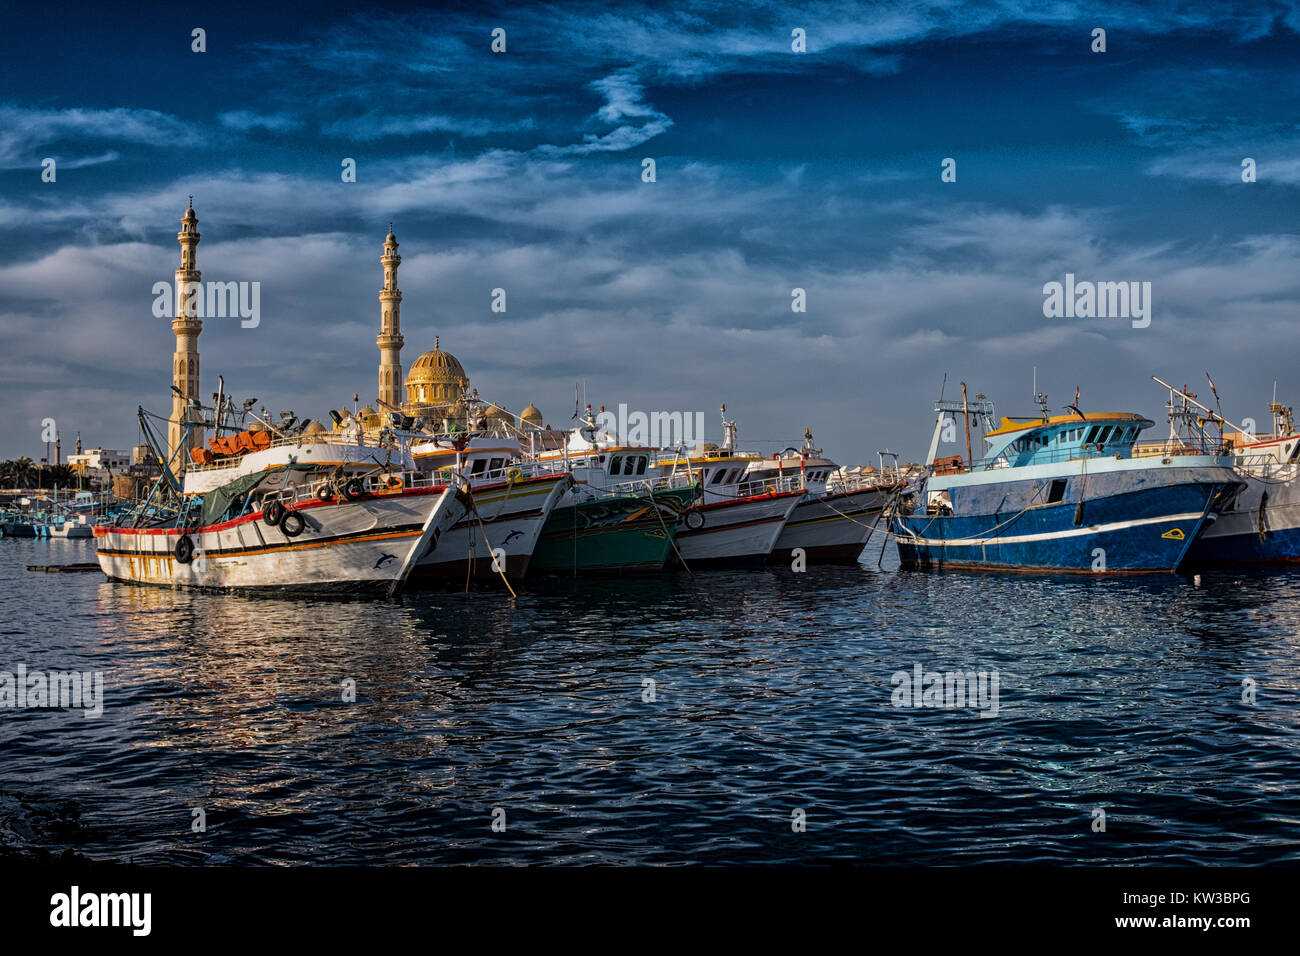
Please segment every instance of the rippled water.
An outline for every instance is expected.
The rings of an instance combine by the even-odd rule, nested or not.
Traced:
[[[104,670],[106,709],[98,720],[74,710],[0,710],[0,854],[169,862],[330,863],[791,863],[848,860],[900,863],[1251,863],[1299,860],[1300,800],[1297,796],[1300,572],[1206,574],[1200,588],[1177,576],[1110,578],[900,572],[872,546],[862,568],[700,574],[616,582],[534,582],[516,598],[493,591],[408,596],[398,603],[255,599],[110,585],[99,574],[35,574],[25,564],[94,560],[91,542],[0,540],[0,670]],[[1000,672],[1000,714],[987,720],[972,710],[894,708],[890,676],[919,663],[928,669],[988,669]],[[1257,682],[1256,704],[1242,703],[1243,677]],[[193,808],[205,810],[208,832],[192,833]],[[356,703],[341,700],[343,679],[357,680]],[[505,810],[506,832],[492,832],[493,808]],[[1106,832],[1092,832],[1096,807],[1106,811]],[[806,832],[791,829],[795,809],[806,814]],[[655,680],[655,702],[643,701],[644,680]]]

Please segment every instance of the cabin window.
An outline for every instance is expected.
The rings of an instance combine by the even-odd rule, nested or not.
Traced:
[[[636,456],[627,456],[624,463],[623,473],[626,477],[635,474]]]
[[[471,475],[479,475],[483,474],[486,468],[487,462],[485,459],[476,459],[472,462],[471,469]]]
[[[637,461],[637,467],[636,474],[641,475],[645,474],[648,466],[648,456],[638,456]]]
[[[622,456],[615,455],[610,458],[609,471],[610,474],[618,474],[622,460]]]
[[[1047,502],[1052,503],[1063,501],[1067,483],[1067,479],[1056,479],[1051,482]]]
[[[1100,426],[1092,426],[1089,431],[1085,443],[1087,444],[1091,444],[1095,441],[1097,434],[1100,429]]]
[[[725,470],[719,469],[713,472],[709,480],[709,484],[716,484],[720,482],[725,474]]]
[[[502,469],[504,465],[505,459],[503,458],[493,458],[490,462],[490,466],[489,470],[494,472]]]

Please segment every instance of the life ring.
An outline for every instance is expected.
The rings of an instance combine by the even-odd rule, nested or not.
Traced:
[[[269,526],[274,527],[279,525],[285,516],[286,509],[283,503],[278,499],[274,499],[263,506],[263,520]]]
[[[174,556],[177,562],[184,564],[188,564],[192,561],[194,553],[194,544],[192,538],[187,534],[182,534],[178,540],[174,549]]]
[[[686,527],[691,530],[698,530],[704,526],[705,520],[703,513],[697,510],[688,510],[685,514],[683,520]]]
[[[390,475],[386,478],[384,483],[386,488],[390,490],[400,489],[402,486],[402,481],[400,477]]]
[[[522,471],[516,467],[510,469],[507,473],[507,477],[510,482],[518,481],[522,476]]]
[[[331,501],[336,496],[330,484],[326,483],[321,485],[317,492],[317,499],[323,502]]]
[[[288,537],[295,537],[302,533],[306,526],[306,522],[302,515],[296,511],[287,511],[282,518],[280,524],[281,531]]]
[[[354,477],[347,480],[342,487],[342,493],[345,499],[349,501],[355,501],[362,497],[364,493],[364,487],[360,478]]]

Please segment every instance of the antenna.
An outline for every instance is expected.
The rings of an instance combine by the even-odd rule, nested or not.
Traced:
[[[1038,392],[1036,382],[1036,365],[1033,368],[1033,395],[1036,401],[1037,400]]]

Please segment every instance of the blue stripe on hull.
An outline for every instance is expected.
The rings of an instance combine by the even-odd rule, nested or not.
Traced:
[[[1105,551],[1105,572],[1173,571],[1177,568],[1202,525],[1207,504],[1222,485],[1208,482],[1153,487],[1085,501],[1082,526],[1075,524],[1076,502],[1067,502],[1036,507],[1015,518],[1015,512],[968,517],[907,515],[896,516],[900,559],[905,566],[943,566],[1092,572],[1097,548]],[[1133,526],[1089,531],[1092,527],[1141,521]],[[992,539],[982,544],[956,544],[956,539]],[[931,541],[919,544],[910,540],[908,530]],[[1041,535],[1037,540],[1014,540]]]

